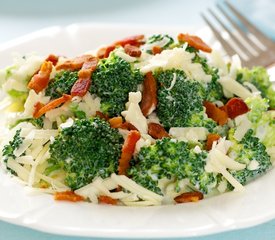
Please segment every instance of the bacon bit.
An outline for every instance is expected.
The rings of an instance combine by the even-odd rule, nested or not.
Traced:
[[[90,61],[92,61],[94,58],[94,56],[90,55],[84,55],[77,57],[73,59],[70,59],[64,62],[60,63],[59,62],[56,66],[56,70],[70,70],[72,71],[81,69],[84,63]]]
[[[78,73],[78,77],[79,79],[84,78],[91,78],[91,74],[92,74],[90,69],[81,69]]]
[[[83,67],[82,65],[82,70],[91,70],[89,71],[94,72],[96,70],[98,62],[98,58],[96,57],[92,57],[92,58],[84,62]]]
[[[65,201],[69,201],[74,202],[83,201],[85,200],[84,197],[81,196],[77,194],[72,191],[66,191],[62,192],[56,192],[54,195],[54,199],[56,200]]]
[[[125,53],[132,57],[140,57],[142,52],[141,51],[138,47],[128,44],[127,43],[124,47]]]
[[[145,77],[144,83],[144,87],[142,95],[141,108],[141,110],[144,116],[146,117],[150,114],[156,109],[157,103],[157,84],[152,72],[148,72]]]
[[[211,133],[207,135],[207,139],[205,148],[208,152],[209,151],[213,148],[212,147],[214,141],[218,141],[219,140],[221,136],[219,134],[215,134]]]
[[[152,49],[152,53],[153,55],[160,54],[161,53],[163,49],[159,46],[154,46]]]
[[[97,51],[97,56],[99,59],[108,58],[111,52],[116,48],[115,45],[109,45],[109,46],[101,48]]]
[[[187,192],[180,195],[174,198],[174,200],[178,203],[196,202],[198,202],[198,201],[203,199],[203,194],[200,192],[197,191],[193,192]]]
[[[154,123],[152,122],[148,124],[148,134],[154,138],[155,139],[161,139],[165,137],[170,137],[166,130],[165,131],[164,127],[157,123]]]
[[[91,84],[91,78],[92,72],[94,72],[95,71],[97,66],[98,60],[95,56],[88,61],[84,62],[84,63],[81,70],[78,73],[78,79],[74,84],[71,90],[71,95],[74,96],[79,96],[81,97],[85,96],[85,95],[89,89]]]
[[[50,54],[46,59],[45,61],[48,61],[53,62],[51,63],[55,66],[57,63],[59,59],[59,57],[53,54]]]
[[[104,58],[108,58],[110,53],[117,47],[115,46],[120,46],[124,47],[127,45],[129,45],[133,47],[138,47],[144,43],[142,40],[144,39],[144,35],[134,35],[136,36],[131,36],[121,40],[117,41],[110,45],[106,47],[100,48],[97,52],[97,57],[100,59]],[[138,51],[135,50],[133,54],[134,54],[137,56],[131,55],[129,56],[138,57],[140,56],[141,52],[138,48]],[[135,54],[139,54],[139,55],[138,55]],[[139,52],[140,51],[140,55]],[[128,54],[127,52],[126,53]]]
[[[140,45],[144,44],[144,41],[141,41],[144,39],[144,35],[133,35],[135,36],[131,36],[115,42],[114,45],[116,46],[120,46],[124,47],[126,44],[130,44],[130,45],[139,47]]]
[[[98,197],[99,203],[107,204],[116,205],[117,205],[118,202],[117,199],[114,199],[108,196],[102,195]]]
[[[226,106],[222,106],[220,107],[219,108],[219,109],[225,112],[227,112],[227,110]]]
[[[101,47],[103,48],[100,48],[97,52],[96,56],[100,59],[104,58],[105,53],[106,51],[106,47]]]
[[[212,50],[202,39],[197,36],[186,34],[180,33],[178,36],[178,41],[181,42],[187,42],[190,46],[195,48],[196,49],[201,50],[205,52],[211,53],[212,51]]]
[[[228,122],[228,117],[227,112],[220,109],[214,104],[208,101],[205,101],[203,104],[206,109],[206,113],[208,117],[212,119],[220,125],[222,126],[223,125]]]
[[[124,124],[123,122],[119,128],[128,130],[131,131],[129,130],[134,130],[138,131],[138,129],[132,124],[128,122],[124,122]]]
[[[91,84],[91,81],[90,77],[88,78],[79,78],[74,84],[71,90],[71,95],[73,96],[77,96],[81,97],[85,96],[85,95],[89,89]]]
[[[137,141],[140,139],[140,135],[141,136],[139,132],[135,130],[131,131],[130,131],[122,147],[121,157],[120,157],[119,161],[118,174],[121,175],[126,175],[127,170],[130,166],[130,161],[135,150],[135,148]]]
[[[110,119],[109,120],[110,126],[113,128],[120,128],[121,124],[122,126],[123,121],[122,117],[118,116],[120,117],[114,117]]]
[[[96,111],[95,117],[96,116],[103,120],[108,121],[109,120],[109,116],[108,115],[103,113],[99,111]]]
[[[38,103],[35,103],[34,108],[33,116],[35,116],[39,113],[38,112],[41,108],[45,106],[46,105],[40,102],[36,102]]]
[[[47,104],[39,109],[35,114],[35,116],[33,113],[33,117],[35,118],[38,118],[45,114],[47,112],[53,109],[66,102],[71,100],[72,96],[71,95],[63,94],[63,96],[52,101]]]
[[[114,117],[108,120],[112,128],[118,128],[125,129],[130,131],[131,130],[136,130],[137,132],[137,128],[135,126],[128,122],[123,122],[123,121],[122,117],[118,116],[120,117]]]
[[[52,70],[52,62],[48,61],[45,61],[41,66],[41,67],[38,73],[34,75],[28,84],[28,88],[32,89],[37,93],[41,92],[41,91],[47,87],[50,79],[50,75]]]
[[[225,105],[227,113],[229,117],[229,118],[233,119],[240,115],[241,115],[249,111],[249,109],[245,102],[242,99],[238,98],[234,97],[236,98],[231,98]]]

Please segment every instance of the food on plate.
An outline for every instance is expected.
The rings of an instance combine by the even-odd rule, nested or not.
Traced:
[[[35,191],[53,194],[55,199],[75,202],[84,201],[95,203],[132,206],[146,206],[192,202],[196,202],[209,197],[231,191],[244,191],[246,184],[262,175],[272,168],[275,157],[275,93],[266,70],[261,67],[243,68],[237,55],[225,61],[219,52],[212,50],[200,37],[180,33],[176,39],[166,34],[160,34],[151,36],[137,35],[116,41],[109,45],[73,58],[67,58],[52,54],[45,57],[26,55],[17,57],[13,65],[0,70],[0,84],[5,95],[4,99],[1,103],[1,113],[5,121],[1,127],[1,168]]]

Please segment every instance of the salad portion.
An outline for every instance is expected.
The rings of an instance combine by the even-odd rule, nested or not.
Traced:
[[[13,65],[0,70],[0,85],[5,95],[0,105],[2,118],[0,137],[1,157],[1,166],[6,172],[34,190],[54,195],[55,200],[80,201],[130,206],[148,206],[192,202],[196,202],[205,198],[231,191],[244,191],[246,184],[259,177],[271,169],[275,159],[275,93],[266,70],[261,67],[243,68],[237,55],[225,61],[219,52],[213,50],[197,36],[180,33],[176,38],[162,34],[147,37],[143,35],[132,36],[74,58],[67,58],[52,54],[42,57],[34,55],[16,56]]]

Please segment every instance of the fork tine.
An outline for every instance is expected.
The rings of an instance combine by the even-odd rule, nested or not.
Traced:
[[[219,32],[212,24],[207,18],[204,14],[201,13],[201,15],[204,20],[208,25],[211,29],[215,36],[222,45],[224,49],[228,55],[233,56],[235,54],[235,50],[227,43],[220,34]]]
[[[246,42],[248,42],[252,48],[253,48],[257,51],[261,51],[262,50],[255,42],[248,38],[248,37],[243,31],[237,23],[236,25],[236,23],[228,14],[221,6],[220,4],[215,5],[217,6],[217,7],[222,13],[226,18],[234,27]]]
[[[267,37],[257,28],[248,21],[247,18],[246,18],[230,3],[226,0],[225,3],[231,10],[239,19],[248,30],[252,33],[260,40],[266,45],[273,45],[273,41]]]
[[[208,9],[208,10],[210,13],[217,21],[229,35],[235,42],[237,44],[240,49],[245,49],[249,51],[245,51],[245,56],[246,54],[248,58],[253,57],[253,54],[251,54],[250,49],[241,42],[240,41],[234,34],[233,35],[231,30],[229,30],[229,29],[221,20],[211,9]]]

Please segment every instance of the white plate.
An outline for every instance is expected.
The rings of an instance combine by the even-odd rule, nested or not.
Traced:
[[[142,208],[95,205],[87,203],[75,203],[55,202],[52,196],[44,194],[36,195],[29,195],[24,187],[0,171],[0,219],[12,223],[43,231],[60,234],[97,237],[124,238],[150,238],[179,237],[196,236],[242,228],[252,226],[269,220],[275,217],[275,190],[274,186],[275,180],[275,173],[274,169],[268,173],[247,186],[245,194],[233,192],[194,203],[171,206],[152,207]],[[119,25],[86,24],[79,25],[75,24],[64,28],[54,27],[37,32],[0,46],[0,68],[11,63],[11,52],[27,53],[35,51],[41,55],[52,53],[71,56],[77,55],[94,48],[101,44],[110,43],[117,39],[133,34],[166,32],[174,35],[179,32],[187,31],[187,28],[181,29]],[[211,41],[211,34],[205,29],[199,33],[205,40]]]

